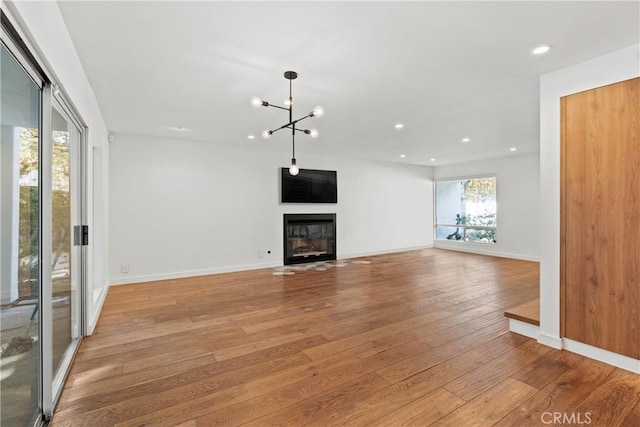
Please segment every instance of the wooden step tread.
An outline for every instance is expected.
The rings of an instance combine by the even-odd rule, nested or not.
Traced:
[[[505,317],[515,319],[527,323],[538,326],[540,325],[540,302],[539,298],[517,306],[507,310],[504,312]]]

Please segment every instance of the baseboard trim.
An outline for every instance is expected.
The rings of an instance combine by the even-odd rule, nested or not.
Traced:
[[[540,262],[541,258],[527,255],[503,252],[495,251],[478,247],[477,246],[481,244],[452,243],[444,242],[440,240],[435,240],[433,247],[440,249],[451,250],[461,252],[471,253],[490,256],[536,262]]]
[[[559,350],[563,349],[563,340],[559,338],[540,332],[537,337],[538,344],[539,343]]]
[[[118,279],[112,279],[109,284],[112,286],[124,285],[138,283],[176,279],[226,273],[243,271],[277,267],[282,266],[282,262],[269,262],[266,263],[243,265],[196,270],[168,273],[164,273],[144,275],[116,278]]]
[[[224,267],[168,273],[164,273],[123,277],[112,279],[109,283],[110,286],[115,286],[139,283],[155,281],[159,281],[184,278],[235,272],[279,267],[283,265],[282,261],[277,262],[273,261],[264,263],[254,264],[240,265]],[[338,259],[345,259],[379,255],[411,251],[432,248],[433,245],[422,246],[360,253],[344,254],[339,254]]]
[[[96,299],[95,292],[92,305],[93,309],[91,318],[88,323],[86,333],[88,337],[93,334],[106,299],[109,287],[109,283],[107,281],[103,286]]]
[[[539,333],[539,326],[533,325],[529,323],[523,322],[519,320],[510,318],[509,321],[509,331],[537,340]]]
[[[599,348],[586,344],[566,338],[564,338],[563,341],[565,350],[593,359],[609,364],[616,367],[630,371],[637,374],[640,374],[640,360],[636,359]]]

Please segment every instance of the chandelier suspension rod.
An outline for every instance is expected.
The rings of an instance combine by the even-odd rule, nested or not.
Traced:
[[[291,123],[293,119],[292,118],[293,114],[293,110],[292,91],[292,79],[289,79],[290,87],[289,106],[289,122]]]
[[[290,88],[289,105],[289,125],[291,125],[292,133],[292,166],[295,166],[296,162],[295,149],[295,140],[296,122],[298,121],[293,121],[293,108],[292,87],[292,83],[293,79],[289,79]]]

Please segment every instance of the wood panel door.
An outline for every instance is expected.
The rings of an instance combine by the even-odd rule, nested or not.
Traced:
[[[635,358],[640,358],[640,79],[636,78],[561,98],[561,282],[562,332],[564,337]]]

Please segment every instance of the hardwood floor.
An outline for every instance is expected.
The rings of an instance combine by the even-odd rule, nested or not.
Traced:
[[[535,341],[509,332],[503,311],[538,297],[538,263],[428,249],[366,258],[371,264],[348,262],[348,266],[319,271],[301,271],[293,275],[274,275],[270,269],[112,287],[94,335],[83,341],[53,418],[53,426],[207,426],[211,425],[364,426],[530,426],[556,425],[637,426],[640,419],[640,376],[574,354],[539,345]]]
[[[540,326],[540,298],[535,299],[525,303],[509,309],[505,311],[505,317],[514,319],[522,322],[531,324],[536,326]]]

